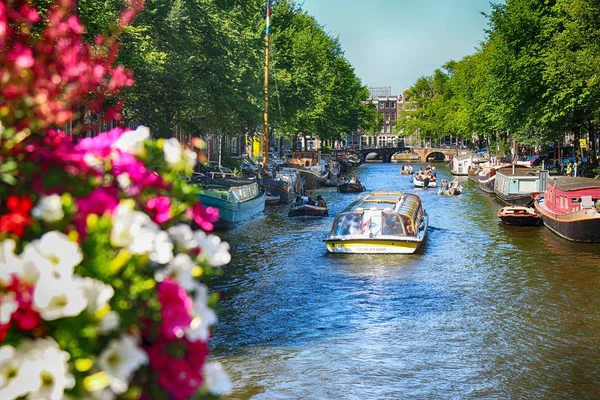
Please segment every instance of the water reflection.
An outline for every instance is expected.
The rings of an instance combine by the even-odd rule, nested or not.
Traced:
[[[409,176],[399,175],[399,164],[373,164],[360,167],[356,173],[369,190],[386,189],[419,193],[431,218],[426,244],[414,255],[329,255],[322,240],[336,215],[357,196],[337,193],[333,187],[318,190],[330,205],[330,218],[287,218],[287,206],[277,206],[223,236],[233,248],[233,261],[214,282],[222,294],[221,310],[213,344],[213,355],[222,360],[231,375],[236,390],[231,399],[370,398],[600,398],[600,350],[597,344],[600,333],[600,270],[600,246],[567,242],[545,228],[511,227],[499,223],[495,213],[502,205],[467,182],[462,182],[465,192],[457,197],[438,196],[435,190],[413,189]],[[448,169],[437,164],[439,178],[452,179]]]

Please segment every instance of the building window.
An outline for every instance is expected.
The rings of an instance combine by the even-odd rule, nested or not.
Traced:
[[[391,108],[395,108],[396,106],[396,102],[392,102],[391,104]]]
[[[385,104],[384,102],[380,102],[379,104],[379,108],[382,109],[384,109]]]
[[[390,118],[390,113],[388,112],[385,113],[385,118],[386,122],[389,122]]]
[[[390,103],[388,102],[385,103],[385,108],[389,108],[390,107]]]
[[[396,116],[395,112],[392,112],[391,115],[391,120],[394,121],[396,120]]]

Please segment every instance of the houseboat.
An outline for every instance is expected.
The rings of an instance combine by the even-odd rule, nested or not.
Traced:
[[[580,242],[600,243],[600,180],[588,178],[556,176],[548,178],[546,191],[535,198],[534,205],[537,212],[541,214],[545,225],[551,230],[560,236],[569,240]]]
[[[289,204],[295,197],[295,196],[303,192],[302,181],[298,176],[299,173],[297,169],[291,168],[283,168],[276,172],[276,178],[266,177],[262,178],[262,185],[268,193],[269,193],[273,196],[279,196],[281,203]]]
[[[327,179],[329,172],[324,160],[321,159],[321,155],[319,151],[299,151],[291,153],[291,158],[288,160],[287,167],[297,168],[300,174],[304,177],[307,190],[317,189],[321,184],[322,181]]]
[[[508,205],[525,206],[531,206],[533,203],[533,196],[538,193],[544,192],[547,188],[548,170],[533,169],[519,165],[514,165],[509,167],[504,167],[497,170],[494,185],[494,192],[500,201]]]
[[[197,188],[196,198],[206,207],[216,207],[219,211],[219,219],[215,224],[215,228],[220,229],[228,229],[249,218],[265,210],[266,191],[260,190],[258,182],[254,179],[236,178],[226,178],[208,179],[204,179],[198,179],[193,182]]]
[[[422,205],[421,200],[417,195],[405,193],[384,191],[378,191],[359,196],[353,203],[335,218],[330,234],[324,239],[328,251],[332,253],[413,253],[418,249],[425,239],[428,225],[428,216]]]

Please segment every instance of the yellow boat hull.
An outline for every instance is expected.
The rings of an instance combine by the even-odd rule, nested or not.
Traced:
[[[412,254],[418,249],[422,242],[418,241],[388,240],[377,240],[351,239],[349,240],[332,240],[326,241],[327,250],[332,253],[343,253],[366,254]]]

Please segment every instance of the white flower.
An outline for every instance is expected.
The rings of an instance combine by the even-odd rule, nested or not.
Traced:
[[[159,281],[163,279],[163,276],[169,276],[179,283],[182,288],[189,292],[193,290],[196,286],[196,282],[192,275],[192,271],[196,264],[188,254],[180,253],[161,271],[156,274],[156,279]]]
[[[43,319],[48,320],[54,320],[59,318],[79,315],[87,307],[87,300],[81,283],[71,278],[55,278],[51,276],[42,276],[38,282],[34,290],[34,304]]]
[[[68,353],[61,350],[52,338],[23,341],[16,351],[8,346],[0,348],[0,372],[0,399],[14,399],[28,394],[27,399],[43,400],[59,400],[64,398],[64,390],[74,387],[75,382],[73,377],[68,371],[68,366],[67,362],[70,357]]]
[[[103,172],[104,170],[104,163],[103,159],[90,153],[86,153],[83,159],[87,166],[99,172]]]
[[[152,242],[152,249],[149,254],[150,260],[155,262],[159,264],[165,264],[169,262],[173,259],[173,245],[166,231],[155,231],[155,233]]]
[[[116,395],[127,391],[132,374],[142,365],[148,362],[147,354],[137,346],[135,339],[129,335],[123,334],[119,339],[115,339],[110,342],[105,350],[100,356],[98,360],[98,365],[110,378],[110,387]]]
[[[43,196],[39,199],[37,204],[32,210],[31,215],[35,218],[40,219],[46,222],[54,222],[62,220],[64,217],[64,212],[62,208],[62,202],[61,197],[57,194],[47,196]]]
[[[166,162],[172,167],[178,163],[182,160],[183,152],[182,146],[176,138],[171,138],[164,141],[163,146],[163,150]]]
[[[204,364],[203,370],[203,374],[205,378],[205,384],[209,392],[217,396],[222,395],[226,395],[231,393],[231,383],[229,378],[227,374],[224,370],[219,362],[208,362]]]
[[[83,258],[81,250],[77,244],[69,240],[65,234],[57,231],[52,231],[43,235],[40,239],[27,244],[22,255],[23,262],[37,271],[38,276],[50,274],[58,278],[68,278],[72,276],[74,268],[81,262]]]
[[[11,281],[11,275],[14,274],[20,275],[23,267],[22,262],[14,253],[16,242],[12,239],[4,239],[0,244],[0,283],[4,285],[9,285]]]
[[[118,328],[120,324],[120,318],[118,313],[114,311],[109,311],[99,322],[99,332],[105,334],[111,332]]]
[[[187,250],[198,247],[198,243],[194,239],[192,230],[188,224],[179,224],[169,228],[168,232],[173,241]]]
[[[206,341],[210,338],[210,326],[214,325],[217,321],[216,313],[208,307],[208,288],[202,284],[196,284],[195,293],[192,310],[192,321],[189,328],[185,330],[186,337],[192,341],[198,341],[196,340]]]
[[[121,150],[121,151],[130,153],[134,155],[142,155],[144,152],[144,141],[150,137],[150,132],[148,128],[144,126],[139,126],[136,130],[123,133],[119,138],[114,144],[114,148]]]
[[[94,313],[107,305],[109,301],[114,295],[114,291],[113,287],[93,278],[76,276],[74,279],[82,288],[87,304],[87,310]]]
[[[68,366],[67,362],[70,357],[68,352],[62,351],[52,339],[48,339],[44,345],[40,352],[40,356],[36,361],[37,366],[36,377],[40,383],[39,387],[28,395],[28,399],[37,400],[59,400],[63,399],[64,390],[73,387],[75,383],[73,376],[68,371]]]
[[[130,177],[128,173],[120,173],[122,174],[118,175],[116,179],[119,186],[122,190],[127,190],[131,185],[131,181]]]
[[[39,387],[39,382],[34,379],[30,379],[31,371],[34,371],[38,368],[34,361],[25,359],[22,354],[18,352],[11,346],[8,345],[0,347],[0,399],[15,399],[35,390]]]
[[[153,223],[147,214],[134,210],[134,202],[126,200],[120,203],[115,210],[112,217],[113,227],[110,234],[111,244],[116,247],[124,247],[130,250],[134,254],[145,254],[152,250],[153,246],[153,239],[158,229],[157,225]]]
[[[211,266],[216,267],[222,266],[226,264],[231,260],[231,256],[229,252],[229,244],[225,242],[221,242],[221,239],[215,235],[207,235],[203,230],[196,230],[194,233],[194,238],[200,248],[200,253],[199,257],[203,257]]]
[[[183,156],[185,163],[186,169],[189,170],[193,170],[197,162],[198,156],[196,152],[190,149],[185,149],[183,152]]]
[[[10,322],[12,314],[18,309],[18,302],[16,301],[16,297],[14,293],[9,293],[4,295],[0,294],[0,325],[6,324]]]

